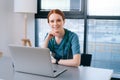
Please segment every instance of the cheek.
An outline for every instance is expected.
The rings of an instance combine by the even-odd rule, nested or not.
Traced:
[[[54,31],[54,27],[52,26],[50,26],[51,30]]]
[[[49,23],[49,26],[52,27],[52,25],[53,24]]]

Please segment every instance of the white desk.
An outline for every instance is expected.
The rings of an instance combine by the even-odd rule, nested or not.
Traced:
[[[46,77],[35,75],[27,74],[15,72],[14,71],[12,67],[12,63],[11,65],[12,62],[10,58],[2,57],[4,58],[0,58],[0,79],[7,80],[110,80],[111,77],[113,73],[113,70],[103,69],[99,68],[87,67],[83,67],[81,66],[77,68],[73,67],[68,67],[68,70],[58,76],[59,77],[53,78]]]

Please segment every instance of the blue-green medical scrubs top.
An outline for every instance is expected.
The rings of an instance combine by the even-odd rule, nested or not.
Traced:
[[[73,55],[78,54],[80,54],[80,50],[79,39],[76,33],[72,32],[69,30],[65,29],[65,34],[61,42],[59,43],[61,44],[57,44],[55,40],[55,37],[53,37],[50,41],[49,39],[48,47],[53,54],[54,52],[54,58],[57,59],[72,59],[73,57]]]

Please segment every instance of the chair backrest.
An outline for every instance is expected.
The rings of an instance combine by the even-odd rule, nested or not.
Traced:
[[[90,54],[81,54],[81,64],[79,65],[86,66],[90,66],[91,64],[92,55]]]

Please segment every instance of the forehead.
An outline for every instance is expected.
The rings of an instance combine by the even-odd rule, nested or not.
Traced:
[[[49,20],[56,19],[62,19],[62,16],[58,14],[54,13],[49,16]]]

